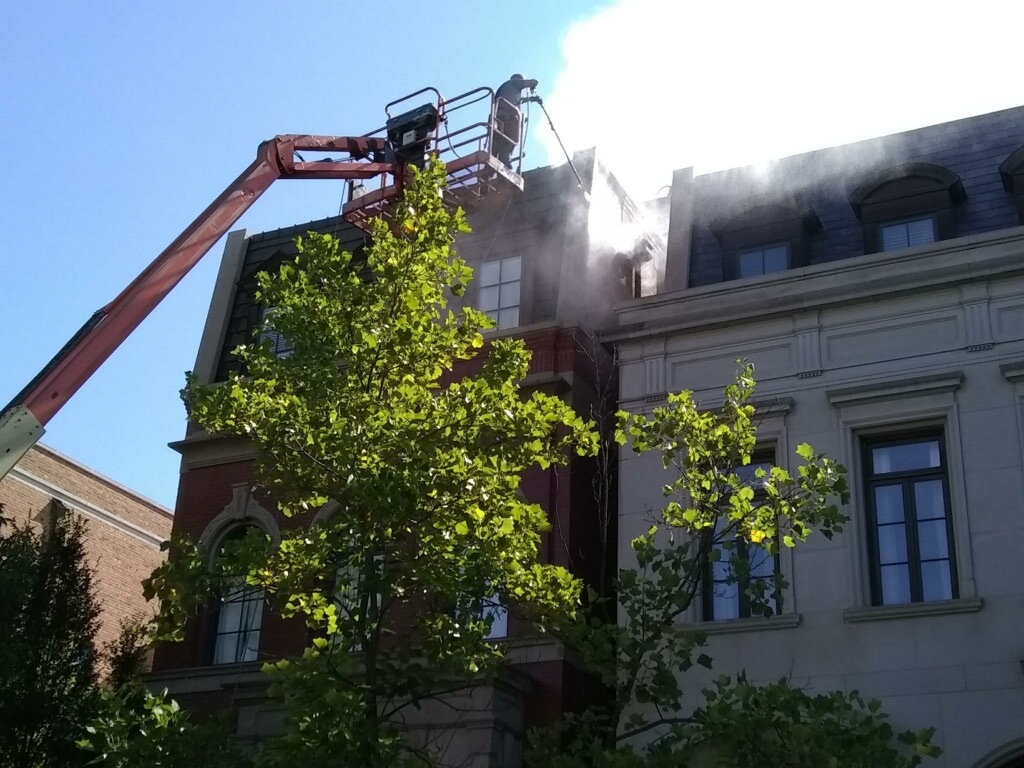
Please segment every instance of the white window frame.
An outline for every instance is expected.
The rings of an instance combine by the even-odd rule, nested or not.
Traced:
[[[477,286],[477,301],[479,309],[494,320],[499,331],[521,326],[522,297],[522,256],[512,256],[484,262],[480,265],[476,282]],[[496,296],[495,301],[485,301],[485,297],[489,297],[491,292]],[[486,273],[494,270],[497,269],[497,279]],[[506,269],[510,271],[509,279],[506,279]],[[515,301],[510,300],[514,290]],[[516,266],[513,271],[513,262]]]

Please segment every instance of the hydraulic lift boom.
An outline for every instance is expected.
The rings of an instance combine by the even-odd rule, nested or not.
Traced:
[[[495,118],[499,100],[491,88],[477,88],[446,101],[437,90],[428,87],[386,105],[387,125],[361,137],[282,135],[260,145],[256,160],[111,302],[95,313],[31,382],[0,412],[0,480],[42,436],[45,425],[277,178],[338,179],[352,181],[381,180],[375,191],[365,187],[344,206],[343,217],[356,226],[369,231],[371,219],[388,216],[391,203],[400,195],[409,165],[420,165],[428,154],[438,154],[446,163],[448,178],[447,199],[450,204],[468,206],[523,188],[520,153],[507,164],[496,159],[491,148],[500,127]],[[453,112],[475,108],[480,114],[454,129],[447,125]],[[304,160],[302,152],[339,154],[343,159]],[[409,101],[431,95],[433,102],[407,109]],[[522,125],[518,136],[504,139],[522,145]],[[393,115],[401,104],[406,111]]]
[[[255,161],[113,300],[95,313],[35,378],[16,396],[0,416],[0,479],[5,475],[43,434],[44,426],[195,265],[277,178],[368,179],[396,171],[393,163],[383,162],[387,142],[381,138],[285,135],[261,144]],[[296,151],[334,151],[347,154],[349,158],[339,162],[328,160],[296,161]]]

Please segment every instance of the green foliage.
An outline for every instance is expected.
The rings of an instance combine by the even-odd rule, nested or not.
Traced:
[[[922,758],[939,756],[940,750],[930,743],[934,729],[896,734],[877,701],[866,701],[855,691],[811,695],[794,687],[786,680],[763,686],[752,685],[743,675],[734,680],[724,676],[704,692],[705,704],[693,714],[691,723],[679,729],[680,751],[693,756],[693,765],[738,768],[761,768],[765,766],[791,766],[798,768],[912,768],[920,764]]]
[[[116,689],[103,690],[99,714],[78,744],[89,764],[106,768],[197,768],[247,768],[252,762],[216,721],[193,722],[174,700],[167,699],[167,691],[156,696],[135,683]]]
[[[53,500],[51,524],[41,534],[18,526],[0,536],[0,675],[0,765],[16,768],[61,768],[83,764],[86,758],[74,745],[95,712],[97,703],[96,658],[93,642],[97,627],[98,607],[92,593],[92,576],[84,557],[84,522]]]
[[[492,618],[479,605],[489,594],[527,609],[537,619],[572,613],[579,601],[579,585],[563,568],[536,563],[546,514],[518,494],[523,471],[565,463],[573,452],[594,453],[596,442],[591,429],[560,399],[539,393],[524,398],[517,385],[528,372],[529,355],[521,341],[495,340],[472,377],[453,379],[452,366],[480,355],[489,318],[474,309],[450,310],[447,297],[463,295],[472,273],[451,247],[457,234],[468,230],[461,211],[449,213],[441,203],[444,167],[434,162],[414,175],[392,223],[377,220],[365,260],[356,260],[329,237],[312,234],[298,242],[298,260],[259,278],[258,301],[270,308],[266,328],[286,338],[293,351],[284,357],[257,341],[235,350],[246,372],[213,387],[190,378],[183,393],[192,421],[210,433],[249,437],[257,451],[258,480],[286,516],[306,514],[330,502],[337,509],[323,525],[287,528],[275,546],[259,535],[228,544],[211,571],[206,553],[180,537],[170,544],[170,559],[145,583],[146,595],[159,601],[158,639],[181,639],[183,622],[206,602],[240,580],[261,589],[282,616],[302,618],[317,639],[302,659],[269,664],[275,696],[285,704],[289,719],[285,734],[262,744],[256,759],[266,766],[344,756],[350,765],[390,765],[409,750],[398,741],[393,723],[403,709],[440,692],[483,680],[501,656],[500,647],[485,641]]]
[[[553,732],[532,735],[531,761],[552,768],[573,768],[577,766],[752,765],[819,766],[830,742],[842,737],[848,746],[837,765],[914,765],[921,755],[933,753],[927,735],[906,736],[918,757],[905,757],[892,746],[893,734],[874,704],[866,705],[856,696],[811,697],[782,683],[759,690],[742,679],[725,681],[707,695],[706,707],[695,710],[700,700],[685,701],[685,673],[695,665],[711,668],[712,660],[702,649],[706,638],[682,622],[700,593],[702,579],[713,562],[730,561],[730,583],[744,590],[753,615],[770,616],[781,607],[784,582],[743,578],[750,572],[746,548],[755,544],[771,554],[804,541],[814,530],[829,538],[846,522],[837,504],[849,501],[844,468],[805,444],[796,448],[800,461],[794,475],[782,467],[741,471],[750,464],[757,441],[753,370],[745,364],[725,391],[724,403],[719,409],[702,409],[688,391],[670,395],[668,404],[644,416],[621,412],[613,440],[639,454],[655,454],[668,472],[663,509],[652,511],[650,530],[631,541],[636,564],[622,564],[611,596],[600,597],[559,631],[609,691],[609,705],[567,716]],[[758,735],[780,729],[771,753],[780,758],[757,760]],[[730,724],[753,735],[743,750],[717,749],[732,741]],[[884,756],[889,762],[870,762]]]

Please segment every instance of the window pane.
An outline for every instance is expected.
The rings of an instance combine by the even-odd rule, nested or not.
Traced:
[[[946,520],[931,520],[918,524],[918,532],[920,556],[922,560],[944,559],[949,557],[948,549]]]
[[[499,596],[494,595],[487,600],[484,607],[484,616],[491,619],[490,631],[486,637],[489,639],[494,639],[507,637],[508,633],[508,611],[506,606],[502,604]]]
[[[749,569],[751,578],[770,578],[774,576],[775,572],[775,565],[774,558],[766,550],[759,546],[748,543],[748,555]]]
[[[778,245],[764,250],[764,274],[768,273],[787,270],[788,266],[788,245]]]
[[[479,308],[485,312],[489,312],[498,309],[499,303],[499,288],[496,284],[495,286],[481,288],[479,294]]]
[[[925,244],[934,242],[934,225],[932,217],[907,222],[908,242],[910,246]]]
[[[879,525],[890,523],[899,523],[904,521],[902,485],[877,486],[874,490],[874,495],[876,522]]]
[[[497,285],[500,280],[500,262],[495,261],[493,262],[487,262],[481,265],[479,276],[479,284],[482,286]]]
[[[510,283],[503,283],[500,287],[500,309],[509,308],[518,306],[520,303],[520,288],[521,284],[518,280]]]
[[[498,329],[504,329],[513,328],[519,326],[519,309],[517,308],[501,309],[498,314]]]
[[[235,662],[236,649],[235,644],[235,634],[229,635],[218,635],[215,646],[213,664],[226,664]]]
[[[734,579],[734,572],[729,558],[732,553],[716,546],[722,559],[711,564],[712,591],[711,602],[711,619],[716,620],[738,618],[740,614],[739,585]]]
[[[906,224],[901,223],[882,226],[882,250],[886,251],[908,247],[908,234]]]
[[[258,657],[258,633],[253,632],[242,635],[241,646],[238,652],[238,662],[244,662],[255,661]]]
[[[914,483],[915,508],[917,520],[945,518],[946,511],[943,484],[942,480],[929,480]]]
[[[241,601],[237,600],[229,600],[222,603],[218,617],[218,634],[225,634],[229,632],[237,631],[241,625],[243,609]]]
[[[501,282],[507,282],[521,280],[521,257],[513,257],[504,259],[500,263],[500,268]]]
[[[763,251],[759,250],[744,252],[739,254],[738,261],[739,276],[742,277],[760,275],[764,273]]]
[[[949,560],[938,560],[936,561],[922,563],[921,569],[922,577],[922,595],[924,601],[952,599],[953,595]]]
[[[872,449],[873,473],[878,474],[908,470],[941,467],[941,461],[938,440],[928,440],[922,442],[891,446],[885,446]]]
[[[718,620],[740,618],[740,605],[737,584],[715,584],[713,597],[712,618]]]
[[[756,488],[763,486],[768,477],[768,473],[772,465],[770,462],[763,462],[753,461],[750,464],[736,467],[734,471],[743,484],[752,486]],[[756,478],[756,472],[759,468],[765,471],[765,477],[760,479]]]
[[[907,603],[911,601],[909,572],[908,565],[887,565],[880,568],[881,580],[882,604],[896,604]]]
[[[908,562],[905,524],[879,526],[877,530],[879,554],[879,561],[882,565]]]

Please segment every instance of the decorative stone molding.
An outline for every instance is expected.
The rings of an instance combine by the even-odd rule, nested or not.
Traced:
[[[870,606],[847,609],[843,612],[844,621],[848,623],[856,623],[874,621],[938,615],[949,615],[978,612],[983,608],[984,602],[981,597],[974,597],[940,601],[913,603],[894,605]]]
[[[199,539],[200,546],[207,549],[208,555],[213,552],[218,542],[225,533],[231,529],[243,525],[254,525],[269,535],[276,544],[280,541],[280,531],[274,516],[257,502],[252,495],[252,486],[248,483],[234,485],[232,489],[232,499],[222,512],[213,518],[204,530]]]
[[[800,613],[792,613],[769,617],[753,617],[714,621],[688,625],[686,629],[708,635],[793,629],[800,625],[802,618]]]
[[[811,378],[821,375],[823,371],[821,352],[820,312],[815,312],[799,316],[796,320],[794,329],[796,336],[796,366],[798,378]]]
[[[959,371],[949,373],[891,380],[836,389],[828,390],[826,394],[831,405],[838,408],[849,406],[909,397],[918,397],[934,394],[950,393],[961,388],[965,375]]]
[[[960,292],[963,311],[966,342],[966,351],[971,352],[987,350],[994,346],[994,342],[989,301],[989,287],[987,283],[960,286]]]

